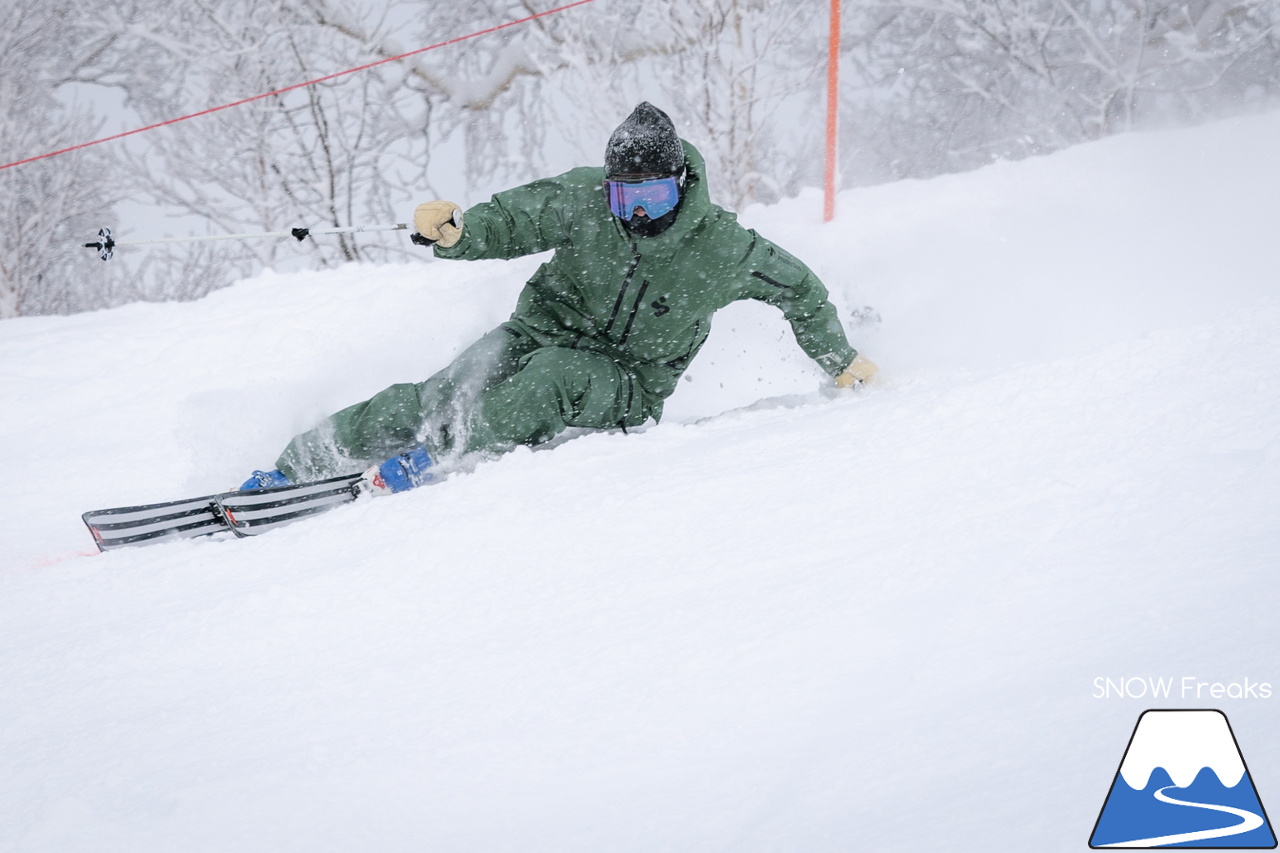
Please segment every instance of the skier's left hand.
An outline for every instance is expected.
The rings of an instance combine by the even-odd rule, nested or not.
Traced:
[[[878,366],[859,353],[843,372],[835,378],[836,387],[845,388],[860,385],[872,381],[879,371]]]

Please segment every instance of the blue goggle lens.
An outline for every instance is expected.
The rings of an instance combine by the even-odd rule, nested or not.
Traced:
[[[631,220],[637,207],[643,208],[650,219],[656,219],[668,213],[675,208],[679,201],[679,187],[676,177],[668,177],[631,183],[623,181],[605,180],[611,213],[625,221]]]

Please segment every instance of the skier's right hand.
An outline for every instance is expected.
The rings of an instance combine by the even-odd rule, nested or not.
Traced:
[[[419,205],[414,211],[414,223],[419,234],[430,244],[435,243],[445,248],[451,247],[457,243],[462,233],[463,219],[461,208],[451,201],[436,200]]]

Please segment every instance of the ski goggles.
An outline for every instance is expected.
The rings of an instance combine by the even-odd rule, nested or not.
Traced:
[[[679,202],[679,186],[676,177],[665,177],[635,182],[608,180],[604,182],[611,212],[625,221],[630,221],[637,207],[643,208],[649,219],[657,219],[673,210]]]

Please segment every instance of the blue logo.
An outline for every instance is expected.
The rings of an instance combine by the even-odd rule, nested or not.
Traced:
[[[1139,718],[1090,838],[1090,848],[1150,848],[1274,849],[1278,844],[1225,714],[1217,710],[1147,710]]]

